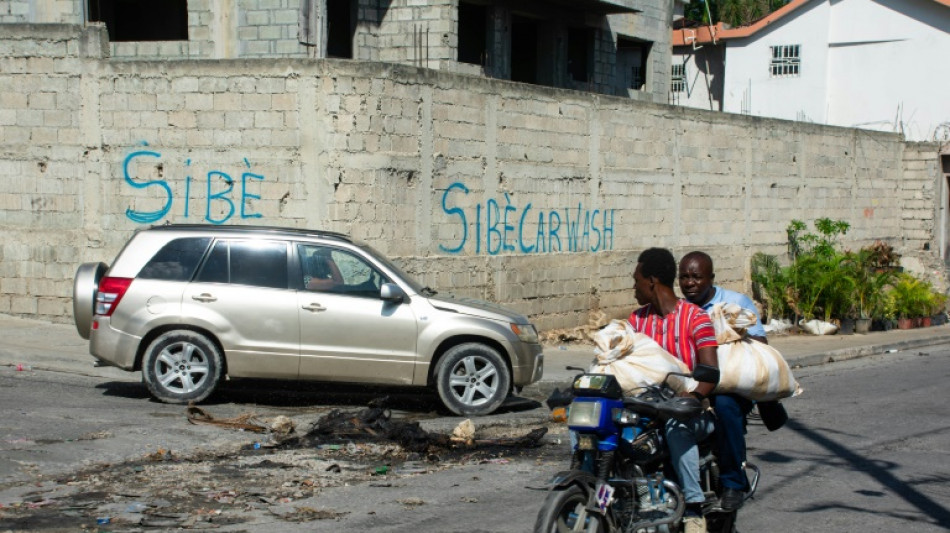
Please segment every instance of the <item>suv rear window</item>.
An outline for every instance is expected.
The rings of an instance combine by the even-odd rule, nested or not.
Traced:
[[[210,244],[211,238],[181,238],[170,241],[162,247],[142,269],[137,277],[143,279],[174,281],[186,281],[191,279],[202,257]]]
[[[287,244],[283,242],[265,241],[218,241],[215,245],[197,278],[198,282],[227,283],[269,288],[287,289],[288,283]]]

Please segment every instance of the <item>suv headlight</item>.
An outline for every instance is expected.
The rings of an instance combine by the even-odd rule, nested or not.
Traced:
[[[536,328],[531,324],[520,324],[510,323],[510,328],[521,341],[532,344],[539,344],[539,339]]]

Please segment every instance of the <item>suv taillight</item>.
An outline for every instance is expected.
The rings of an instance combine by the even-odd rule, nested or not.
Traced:
[[[116,308],[133,280],[130,278],[105,277],[100,280],[95,299],[95,315],[110,316]]]

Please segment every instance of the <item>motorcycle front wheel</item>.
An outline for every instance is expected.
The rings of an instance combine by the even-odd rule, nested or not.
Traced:
[[[534,528],[534,533],[557,533],[568,532],[605,533],[609,530],[600,514],[587,512],[588,494],[575,484],[568,487],[554,490],[549,493],[542,508],[539,512]]]

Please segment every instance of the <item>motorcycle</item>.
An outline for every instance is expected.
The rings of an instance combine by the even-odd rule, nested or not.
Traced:
[[[691,374],[670,373],[662,384],[645,387],[642,393],[625,398],[615,377],[607,374],[589,374],[582,369],[567,367],[580,372],[573,381],[571,395],[557,390],[548,401],[549,409],[569,405],[567,423],[572,433],[572,456],[569,470],[557,473],[548,483],[548,495],[537,517],[534,529],[535,533],[565,532],[675,533],[681,531],[686,501],[670,463],[664,428],[670,418],[684,420],[702,413],[704,405],[695,397],[678,397],[668,382],[673,375],[709,382],[718,381],[718,370],[700,366]],[[706,496],[703,510],[709,533],[735,533],[736,511],[723,510],[719,503],[723,488],[719,481],[719,469],[714,452],[714,439],[710,437],[699,443],[701,486]],[[753,496],[759,480],[759,468],[747,462],[744,467],[751,483],[745,499]]]

